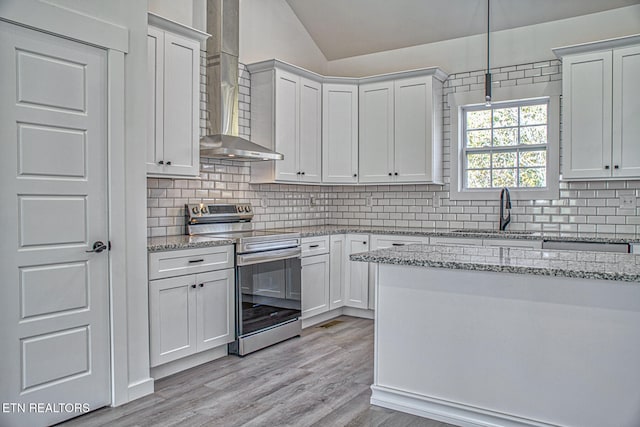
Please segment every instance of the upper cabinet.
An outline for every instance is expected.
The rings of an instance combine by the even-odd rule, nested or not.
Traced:
[[[200,42],[210,35],[150,13],[148,32],[148,91],[149,95],[147,141],[147,174],[158,176],[190,176],[194,177],[199,175],[199,134]]]
[[[253,141],[282,154],[285,159],[278,161],[266,161],[254,163],[251,168],[252,182],[273,182],[320,183],[322,171],[321,165],[322,105],[322,86],[320,82],[278,67],[270,60],[268,64],[262,63],[247,67],[252,75],[251,82],[252,104],[251,136]]]
[[[277,60],[270,60],[250,65],[252,109],[251,136],[254,141],[284,155],[284,160],[263,162],[252,165],[252,183],[278,182],[345,184],[370,183],[442,183],[442,83],[448,76],[437,67],[363,78],[325,77]]]
[[[563,179],[618,179],[640,177],[640,108],[640,35],[556,49],[555,54],[562,59],[563,75],[563,133],[562,142],[563,154],[562,175]]]
[[[418,76],[364,84],[360,84],[360,135],[359,150],[360,182],[383,183],[442,183],[442,81],[445,77],[436,69],[431,69]]]
[[[322,97],[323,101],[322,124],[322,181],[328,183],[338,183],[349,184],[358,182],[358,85],[345,83],[324,83]]]

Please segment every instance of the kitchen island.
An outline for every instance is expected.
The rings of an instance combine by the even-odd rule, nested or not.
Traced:
[[[462,426],[599,426],[636,427],[640,425],[640,270],[640,255],[445,245],[409,245],[402,247],[351,255],[351,260],[377,263],[378,279],[376,284],[374,378],[370,403]]]

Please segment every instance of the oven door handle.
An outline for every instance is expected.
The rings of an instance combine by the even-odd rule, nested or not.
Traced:
[[[301,247],[295,247],[279,250],[266,251],[250,254],[237,255],[237,266],[243,266],[262,263],[299,257],[301,254]]]

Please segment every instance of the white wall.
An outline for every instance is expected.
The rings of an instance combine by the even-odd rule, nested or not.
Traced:
[[[640,4],[599,13],[497,32],[491,34],[491,66],[496,67],[554,59],[551,48],[640,33]],[[327,62],[327,74],[343,76],[361,76],[433,66],[439,66],[449,73],[454,73],[486,69],[486,34],[468,37],[348,58]]]
[[[240,62],[246,64],[274,58],[297,65],[318,73],[326,73],[327,60],[285,0],[240,0]]]
[[[175,21],[184,25],[192,27],[202,31],[206,31],[206,0],[148,0],[148,10],[165,18]]]

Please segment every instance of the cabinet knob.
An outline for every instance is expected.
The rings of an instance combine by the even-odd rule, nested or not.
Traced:
[[[605,165],[604,169],[605,168],[606,169],[610,169],[610,166],[609,165]]]
[[[301,175],[305,175],[305,172],[301,172]]]
[[[614,165],[614,169],[619,169],[619,165]]]
[[[357,174],[353,174],[353,177],[357,177]]]
[[[159,166],[160,165],[163,165],[165,163],[163,162],[165,161],[162,160],[158,161]]]
[[[297,175],[300,175],[302,173],[299,171],[298,170]]]
[[[394,175],[397,176],[398,174],[398,172],[395,172]]]
[[[392,176],[392,173],[390,172],[387,174],[390,176]]]
[[[167,165],[171,165],[173,163],[171,161],[167,161],[166,163]]]
[[[366,245],[367,243],[368,242],[364,241],[361,243]]]
[[[202,288],[204,285],[203,283],[200,283],[199,286],[200,287]]]
[[[195,288],[194,289],[197,287],[195,286],[197,285],[193,284],[192,283],[191,288]]]

